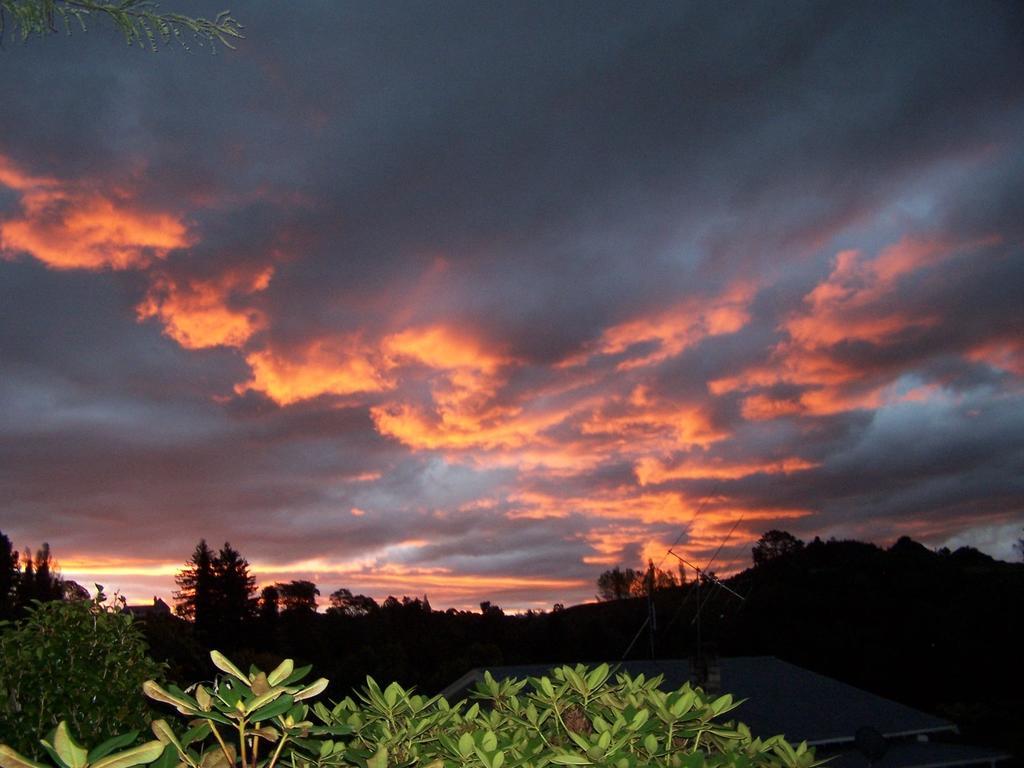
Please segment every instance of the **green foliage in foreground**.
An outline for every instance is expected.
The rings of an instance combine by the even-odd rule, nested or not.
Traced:
[[[141,631],[116,601],[109,605],[101,591],[93,600],[55,601],[35,605],[25,619],[7,627],[0,636],[0,733],[11,746],[35,758],[43,753],[37,737],[66,720],[72,731],[93,743],[126,730],[146,728],[152,712],[139,691],[145,680],[162,675],[163,666],[150,659]]]
[[[668,694],[657,689],[661,679],[615,675],[609,667],[560,667],[548,677],[498,682],[488,674],[473,694],[476,701],[450,705],[444,698],[420,696],[393,683],[382,690],[370,677],[356,699],[348,697],[331,707],[310,701],[328,686],[324,678],[303,685],[309,667],[296,669],[289,659],[269,673],[252,668],[246,674],[216,650],[210,654],[221,675],[209,685],[198,684],[186,690],[148,680],[143,687],[148,696],[175,709],[184,718],[176,727],[161,719],[150,725],[157,740],[120,752],[112,751],[132,744],[135,734],[87,751],[72,740],[63,722],[44,745],[57,768],[124,768],[151,763],[154,768],[269,768],[279,764],[297,768],[424,766],[431,768],[502,768],[586,765],[626,768],[657,766],[685,768],[812,768],[820,763],[804,743],[795,749],[781,738],[754,739],[745,725],[721,718],[740,704],[729,695],[714,697],[688,685]],[[44,768],[4,746],[0,746],[0,768]]]
[[[128,45],[137,45],[156,51],[160,44],[177,43],[187,49],[190,42],[199,46],[209,45],[211,51],[216,51],[216,42],[233,49],[232,41],[243,38],[242,27],[229,11],[220,12],[214,19],[159,12],[157,4],[151,0],[118,0],[114,2],[99,0],[0,0],[0,42],[8,23],[23,41],[32,36],[44,36],[56,32],[59,27],[69,34],[75,26],[86,31],[88,22],[94,18],[104,18],[112,22],[123,35]]]

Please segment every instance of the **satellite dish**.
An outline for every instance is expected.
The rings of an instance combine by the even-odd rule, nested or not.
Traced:
[[[870,765],[881,759],[887,752],[888,744],[882,734],[877,730],[870,726],[861,726],[855,733],[855,744],[857,748],[867,759]]]

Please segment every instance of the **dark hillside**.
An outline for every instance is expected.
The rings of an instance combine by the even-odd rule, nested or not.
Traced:
[[[771,655],[959,723],[967,739],[1011,748],[1021,755],[1024,677],[1019,658],[1024,637],[1018,615],[1024,603],[1024,565],[1000,562],[972,549],[935,553],[905,537],[888,550],[858,541],[814,541],[801,550],[775,557],[723,582],[746,599],[742,601],[711,581],[701,585],[701,631],[705,646],[724,656]],[[634,639],[628,658],[651,657],[647,600],[635,598],[580,605],[550,612],[507,617],[499,607],[484,603],[481,612],[434,611],[424,598],[390,598],[378,606],[370,600],[358,613],[283,611],[270,622],[256,618],[229,651],[265,665],[287,655],[312,664],[331,681],[335,696],[363,683],[366,674],[436,693],[471,668],[512,664],[621,660]],[[696,650],[697,585],[691,583],[655,592],[657,623],[653,656],[660,658],[687,657]],[[153,651],[170,660],[179,680],[210,675],[184,633],[154,624]]]

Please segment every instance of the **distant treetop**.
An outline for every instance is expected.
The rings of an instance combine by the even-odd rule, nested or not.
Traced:
[[[777,558],[798,552],[804,548],[804,542],[786,531],[772,529],[763,534],[752,549],[752,557],[755,568]]]

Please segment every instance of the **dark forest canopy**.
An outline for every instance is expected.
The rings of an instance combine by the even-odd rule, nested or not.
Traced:
[[[65,582],[59,575],[48,543],[43,543],[34,553],[27,547],[22,554],[17,551],[9,538],[0,530],[0,620],[21,616],[27,607],[37,600],[43,602],[68,598],[80,598],[87,593],[75,582]]]

